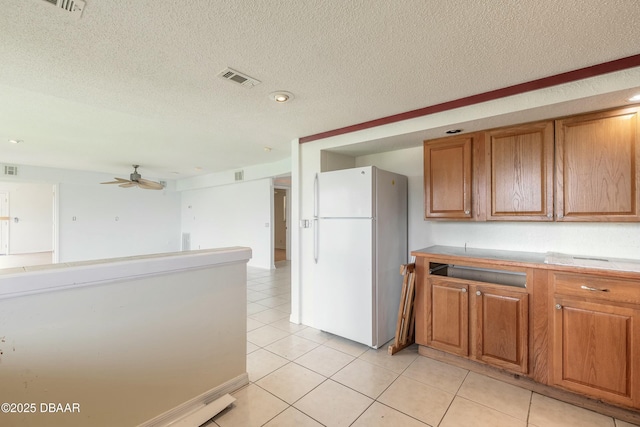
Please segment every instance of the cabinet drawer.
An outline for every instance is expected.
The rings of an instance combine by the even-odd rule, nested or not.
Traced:
[[[609,301],[640,304],[640,281],[603,278],[584,275],[570,274],[554,273],[553,278],[555,293],[565,295],[599,299]]]

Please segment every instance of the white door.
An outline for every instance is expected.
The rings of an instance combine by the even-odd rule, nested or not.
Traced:
[[[361,168],[349,169],[320,173],[318,182],[319,188],[318,207],[319,217],[325,217],[339,218],[352,217],[369,218],[373,217],[373,181],[372,177],[373,171],[373,167],[365,167]]]
[[[325,331],[369,346],[373,346],[374,328],[373,291],[372,248],[373,221],[369,219],[321,219],[318,224],[319,228],[318,274],[316,280],[318,300],[317,310],[320,329]]]
[[[0,192],[0,255],[8,255],[8,243],[9,239],[8,235],[9,231],[9,219],[8,214],[9,210],[8,201],[8,192]]]

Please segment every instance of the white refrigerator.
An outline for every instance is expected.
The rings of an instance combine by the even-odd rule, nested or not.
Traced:
[[[317,265],[316,285],[317,319],[321,330],[376,348],[383,345],[394,337],[402,283],[399,267],[407,261],[407,177],[372,167],[355,168],[321,173],[317,175],[315,190],[314,258]]]

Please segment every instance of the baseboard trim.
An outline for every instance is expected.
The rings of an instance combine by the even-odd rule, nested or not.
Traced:
[[[149,420],[142,423],[137,427],[167,427],[174,424],[182,418],[188,415],[203,405],[211,403],[225,395],[236,391],[241,388],[249,384],[248,374],[244,373],[236,377],[185,402]]]

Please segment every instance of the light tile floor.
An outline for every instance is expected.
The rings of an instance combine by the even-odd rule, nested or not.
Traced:
[[[290,271],[289,262],[279,262],[275,270],[248,269],[247,298],[247,369],[251,384],[234,393],[237,402],[204,425],[226,427],[278,426],[285,427],[327,426],[488,427],[630,427],[634,425],[537,394],[524,389],[418,355],[417,346],[412,346],[393,356],[387,355],[387,345],[377,350],[315,329],[290,323]]]

